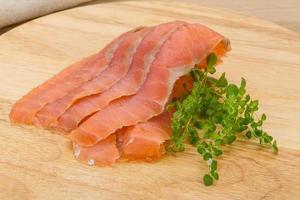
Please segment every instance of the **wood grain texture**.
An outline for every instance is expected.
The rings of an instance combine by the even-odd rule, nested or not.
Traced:
[[[131,1],[99,4],[81,7],[43,17],[22,25],[0,36],[0,76],[1,80],[0,93],[0,199],[6,200],[23,199],[163,199],[273,199],[300,199],[300,137],[299,133],[300,127],[300,38],[292,32],[272,23],[221,10],[177,3],[149,2],[140,2]],[[61,136],[29,126],[11,126],[7,116],[13,103],[32,88],[41,83],[71,63],[100,49],[108,42],[121,33],[136,26],[156,24],[176,19],[199,22],[207,25],[231,39],[233,49],[219,68],[220,73],[225,70],[230,80],[237,83],[243,75],[248,81],[248,89],[253,97],[260,99],[261,109],[269,116],[265,129],[278,139],[280,150],[279,155],[274,155],[267,149],[260,147],[254,142],[247,142],[241,139],[235,145],[225,148],[225,155],[219,159],[220,179],[213,187],[204,187],[201,180],[206,167],[194,150],[189,148],[186,152],[175,156],[168,155],[155,164],[141,163],[124,163],[109,167],[91,167],[78,163],[73,156],[69,141]]]
[[[65,9],[70,8],[75,6],[90,1],[88,0],[66,0],[62,1],[60,0],[42,1],[30,0],[32,1],[24,0],[12,1],[0,0],[0,28],[4,27],[31,19],[47,14]]]
[[[205,6],[213,7],[236,11],[244,13],[248,15],[254,16],[262,19],[269,20],[294,31],[300,35],[300,0],[263,0],[265,1],[257,0],[221,0],[223,1],[217,0],[168,0],[173,1],[191,3],[196,3],[200,5]],[[108,2],[121,1],[119,0],[94,0],[86,5],[95,4],[99,3]],[[0,30],[0,34],[5,32],[12,28],[14,28],[16,25],[1,29]],[[139,0],[142,1],[151,1],[149,0]],[[2,1],[0,0],[0,5]]]
[[[185,2],[190,3],[196,3],[203,6],[212,6],[218,8],[223,8],[241,12],[250,15],[263,19],[272,21],[292,30],[300,34],[300,0],[262,0],[264,1],[258,0],[242,0],[244,1],[236,0],[208,0],[210,1],[204,0],[184,0]]]

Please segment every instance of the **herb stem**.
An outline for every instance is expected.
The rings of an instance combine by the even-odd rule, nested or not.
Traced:
[[[206,186],[212,185],[214,181],[219,179],[217,168],[217,160],[214,158],[220,156],[224,153],[221,149],[222,145],[228,145],[233,143],[236,139],[238,135],[245,135],[248,139],[257,138],[262,145],[268,144],[271,145],[274,151],[278,151],[276,140],[265,132],[262,128],[263,122],[267,119],[264,113],[260,119],[255,112],[258,110],[258,101],[250,98],[245,89],[246,81],[242,78],[240,86],[233,84],[229,84],[224,73],[217,79],[208,75],[216,72],[214,66],[218,58],[214,54],[210,54],[207,59],[207,67],[203,71],[196,66],[190,73],[194,81],[192,90],[187,95],[172,102],[168,107],[174,108],[169,110],[173,110],[172,115],[172,124],[173,134],[168,149],[174,152],[179,151],[183,151],[185,146],[185,142],[188,141],[197,148],[199,153],[208,164],[208,173],[203,176],[203,181]]]

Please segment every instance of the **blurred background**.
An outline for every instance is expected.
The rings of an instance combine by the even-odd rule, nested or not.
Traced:
[[[296,32],[300,33],[300,0],[172,0],[177,1],[200,4],[204,6],[218,7],[219,8],[234,10],[245,14],[272,21]],[[0,34],[5,32],[18,25],[32,19],[55,12],[66,9],[87,4],[103,3],[111,1],[109,0],[99,0],[95,1],[91,0],[0,0]],[[115,1],[117,0],[110,0]]]

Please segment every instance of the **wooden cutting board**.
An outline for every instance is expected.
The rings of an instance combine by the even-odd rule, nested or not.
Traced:
[[[300,37],[292,32],[272,23],[235,13],[188,4],[153,2],[124,1],[110,3],[106,2],[77,8],[57,13],[28,22],[0,36],[0,200],[63,199],[231,199],[300,199],[300,66]],[[203,23],[230,38],[233,49],[218,70],[226,72],[231,81],[238,83],[241,77],[248,79],[248,90],[254,98],[260,99],[261,110],[269,115],[265,129],[278,140],[280,151],[278,155],[272,154],[269,149],[261,148],[257,143],[241,139],[234,146],[224,147],[225,153],[219,160],[220,180],[212,187],[203,186],[202,177],[206,170],[206,166],[191,147],[184,153],[174,156],[168,155],[155,164],[141,163],[124,163],[109,167],[90,167],[79,163],[74,159],[68,139],[37,128],[10,125],[8,115],[12,104],[24,94],[76,60],[96,52],[117,35],[136,26],[156,24],[176,19]]]

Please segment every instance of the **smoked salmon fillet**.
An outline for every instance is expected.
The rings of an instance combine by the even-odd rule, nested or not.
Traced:
[[[93,79],[85,83],[79,87],[73,90],[68,94],[62,98],[58,100],[47,105],[37,113],[36,125],[40,125],[44,127],[50,128],[53,123],[55,124],[58,117],[69,107],[77,100],[84,97],[91,95],[96,94],[103,92],[108,89],[126,75],[130,67],[134,53],[135,53],[137,48],[144,37],[152,28],[142,28],[138,30],[133,32],[126,37],[120,44],[116,50],[107,68],[103,71],[97,76]]]
[[[220,56],[230,49],[229,41],[221,35],[202,25],[198,24],[186,24],[179,27],[162,46],[159,52],[155,57],[146,80],[143,85],[135,95],[126,98],[122,98],[113,102],[87,119],[77,128],[72,131],[68,136],[74,142],[82,146],[92,146],[99,142],[123,127],[135,125],[140,122],[144,122],[162,113],[172,90],[174,84],[176,80],[188,72],[197,64],[205,60],[210,53],[215,52]]]
[[[141,27],[122,34],[110,43],[98,53],[88,57],[70,66],[30,92],[18,101],[13,107],[10,114],[11,122],[25,124],[31,124],[65,133],[71,140],[73,144],[74,154],[77,159],[90,165],[113,165],[116,161],[137,160],[154,161],[166,153],[165,144],[172,136],[171,119],[172,113],[165,111],[165,105],[175,97],[180,96],[192,87],[192,81],[190,77],[185,75],[198,64],[205,69],[207,56],[214,52],[217,56],[219,62],[230,48],[230,44],[228,39],[214,31],[198,23],[190,23],[179,21],[175,21],[149,27]]]
[[[115,51],[123,40],[133,32],[131,31],[125,33],[118,37],[109,44],[102,50],[98,53],[94,55],[88,57],[76,63],[65,69],[47,81],[31,91],[26,95],[20,99],[17,103],[15,103],[10,113],[10,118],[11,122],[22,124],[32,124],[34,118],[36,113],[44,107],[45,105],[63,97],[75,88],[80,86],[84,83],[92,79],[104,70],[105,70]]]
[[[165,147],[165,143],[169,140],[172,134],[171,121],[171,112],[164,111],[163,113],[145,122],[139,123],[134,126],[124,128],[120,131],[117,132],[117,142],[120,153],[120,160],[142,160],[150,162],[157,160],[166,153]],[[185,93],[192,90],[193,85],[193,81],[191,77],[187,75],[182,77],[175,82],[174,87],[170,96],[168,102],[170,102],[175,98],[179,98]]]
[[[74,153],[75,158],[90,165],[111,165],[116,162],[116,160],[120,158],[119,150],[118,150],[116,142],[116,134],[112,134],[112,135],[98,143],[92,147],[82,147],[74,143],[73,145]]]
[[[86,147],[73,143],[74,156],[79,160],[90,165],[110,165],[114,164],[118,160],[122,161],[133,160],[144,160],[150,162],[159,159],[166,152],[165,150],[164,143],[170,139],[171,132],[170,119],[169,113],[165,113],[153,118],[146,122],[135,125],[137,126],[127,127],[119,131],[115,134],[113,134],[101,141],[95,145],[90,147]]]
[[[157,160],[166,153],[165,147],[165,143],[169,140],[172,133],[171,124],[170,113],[164,111],[163,113],[145,122],[139,123],[137,125],[129,127],[125,127],[113,134],[113,136],[118,136],[114,139],[110,136],[93,146],[89,147],[83,147],[74,143],[74,154],[77,159],[90,165],[93,164],[100,165],[107,164],[111,165],[117,161],[140,160],[150,162]],[[176,82],[169,100],[170,102],[174,97],[177,98],[192,89],[193,81],[190,76],[184,76],[177,80]],[[117,145],[119,152],[114,151]],[[108,154],[113,156],[104,156]]]
[[[153,118],[146,122],[138,123],[137,125],[125,128],[125,130],[118,133],[118,142],[121,160],[144,160],[150,162],[159,159],[166,152],[164,144],[168,139],[169,141],[172,131],[171,126],[170,113],[165,112]]]
[[[59,118],[58,122],[57,129],[63,131],[68,132],[72,130],[77,127],[80,122],[86,117],[104,108],[112,101],[123,96],[129,96],[135,94],[144,82],[146,78],[150,68],[151,64],[155,58],[155,56],[160,50],[160,48],[163,44],[173,32],[177,30],[184,22],[175,21],[177,22],[174,22],[163,24],[157,26],[148,34],[144,38],[133,57],[131,65],[128,74],[111,88],[102,93],[85,98],[76,103],[72,106]]]

